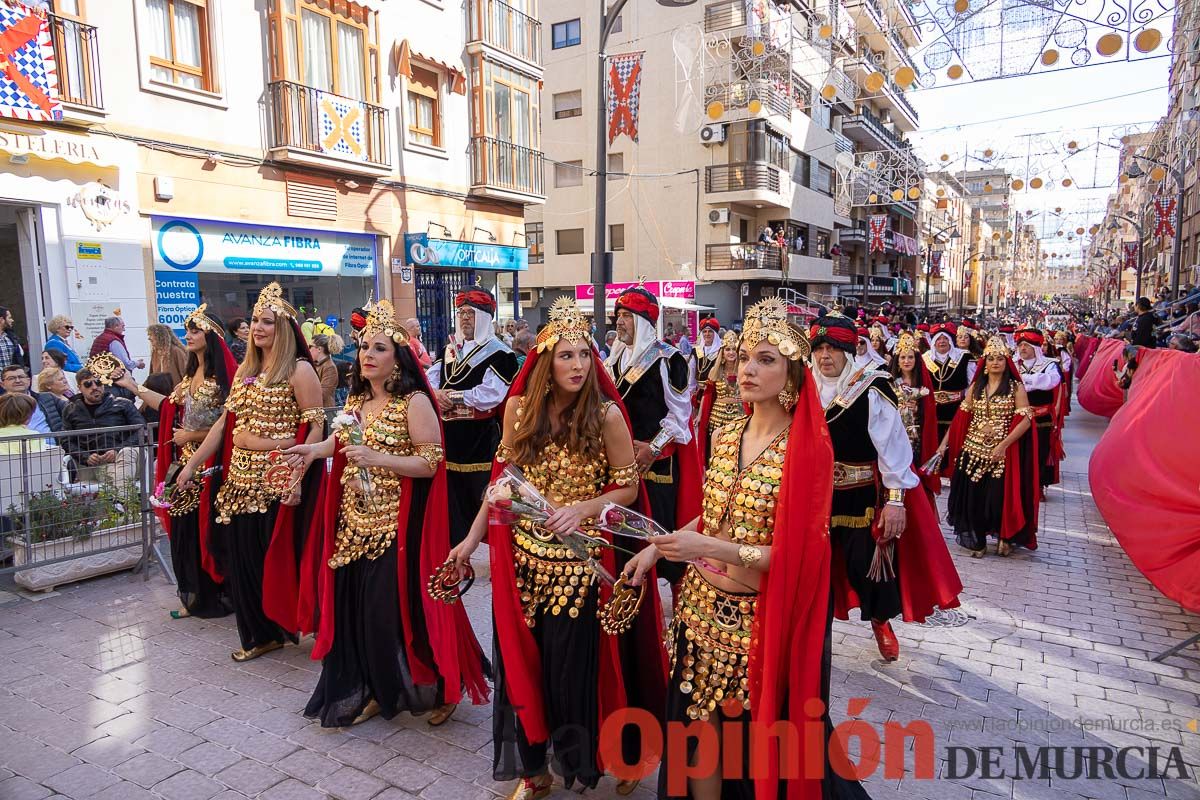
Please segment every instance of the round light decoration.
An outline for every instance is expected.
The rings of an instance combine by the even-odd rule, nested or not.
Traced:
[[[1109,57],[1114,55],[1119,52],[1123,44],[1123,39],[1119,34],[1113,33],[1109,33],[1100,37],[1096,44],[1096,51],[1102,56]]]
[[[993,185],[989,182],[985,182],[982,189],[985,194],[993,192]]]
[[[1043,185],[1043,181],[1040,177],[1036,177],[1030,180],[1029,185],[1031,189],[1040,189]]]
[[[944,162],[948,162],[950,158],[951,157],[947,154],[943,153],[940,157],[940,161]]]
[[[921,191],[919,187],[915,186],[909,188],[907,193],[910,200],[914,200],[918,199],[921,195]]]
[[[1138,33],[1134,40],[1134,46],[1140,53],[1148,53],[1158,48],[1163,39],[1161,32],[1156,29],[1148,28]]]
[[[878,204],[878,195],[874,193],[871,193],[868,198],[869,204]]]
[[[759,114],[762,110],[763,106],[761,101],[757,99],[753,99],[748,104],[747,108],[750,114],[755,115]]]
[[[831,84],[826,84],[821,90],[821,96],[827,100],[833,100],[836,95],[836,87]]]
[[[949,67],[947,71],[947,76],[952,80],[958,80],[964,75],[964,68],[960,65],[956,64]]]
[[[1162,181],[1166,176],[1166,171],[1163,167],[1155,165],[1150,171],[1149,174],[1152,180],[1157,181]]]
[[[832,36],[833,30],[832,26],[828,24],[825,24],[820,26],[818,30],[818,34],[819,38],[824,39],[830,38]]]
[[[995,152],[990,148],[983,150],[983,156],[986,158],[991,158]]]
[[[1075,232],[1079,235],[1083,235],[1085,231],[1085,230],[1082,226],[1077,228]]]
[[[1054,213],[1061,213],[1062,211],[1062,207],[1055,207],[1054,211],[1056,212]]]
[[[714,101],[707,106],[707,114],[711,120],[716,120],[723,116],[724,112],[724,104],[718,101]]]
[[[1062,182],[1062,187],[1069,188],[1073,183],[1072,179],[1068,178],[1064,178]]]
[[[1058,62],[1059,58],[1059,52],[1052,48],[1042,52],[1040,59],[1043,66],[1051,66]]]
[[[897,85],[902,89],[907,89],[916,81],[916,74],[914,69],[908,66],[901,66],[894,74],[894,79]]]
[[[998,232],[994,232],[992,235],[992,239],[997,241],[1001,238],[1001,234]]]
[[[878,169],[878,161],[870,161],[867,165],[868,169],[873,171]]]
[[[1011,239],[1013,235],[1012,231],[1006,231],[1004,235],[1006,239]]]
[[[939,187],[936,191],[936,196],[940,198],[945,196],[946,192],[944,188]]]
[[[904,193],[902,189],[894,189],[891,193],[892,200],[898,202],[902,201],[904,198]]]
[[[1089,233],[1093,235],[1098,234],[1100,230],[1100,226],[1097,224],[1095,224],[1089,228]]]
[[[967,12],[969,9],[969,0],[955,0],[953,7],[955,13],[961,14]]]
[[[762,41],[755,41],[751,46],[751,53],[758,58],[764,55],[766,48],[766,44]]]
[[[1020,179],[1015,179],[1012,181],[1011,188],[1014,190],[1019,191],[1024,188],[1024,181]]]
[[[1065,231],[1060,229],[1056,233],[1057,236],[1062,237],[1065,233]]]
[[[1069,142],[1067,146],[1069,150],[1074,150],[1078,149],[1078,145],[1077,141],[1073,140]]]
[[[874,72],[865,79],[864,86],[870,93],[879,92],[883,87],[885,83],[885,79],[882,73]]]

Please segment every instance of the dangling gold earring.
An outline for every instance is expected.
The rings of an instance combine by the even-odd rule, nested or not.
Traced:
[[[777,398],[779,402],[784,409],[789,412],[793,410],[797,402],[798,396],[790,380],[783,390],[778,393]]]

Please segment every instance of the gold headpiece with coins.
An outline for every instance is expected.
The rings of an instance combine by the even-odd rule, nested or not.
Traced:
[[[536,350],[539,354],[553,348],[561,339],[576,345],[584,341],[590,341],[590,325],[571,297],[562,296],[555,300],[548,312],[549,322],[537,336]]]
[[[1001,336],[997,335],[993,335],[988,341],[984,349],[983,354],[985,359],[991,355],[1000,355],[1006,358],[1010,358],[1012,354],[1005,339]]]
[[[373,304],[368,304],[364,309],[367,313],[366,323],[361,334],[362,341],[367,341],[381,334],[392,340],[395,344],[406,344],[410,338],[407,330],[396,316],[394,308],[391,302],[387,300],[381,300]]]
[[[895,346],[894,351],[896,356],[908,354],[919,355],[919,351],[916,340],[909,332],[903,332],[899,337]]]
[[[287,317],[294,321],[298,316],[296,309],[289,304],[283,297],[282,288],[278,282],[272,282],[261,291],[253,308],[253,314],[260,315],[264,310],[269,310],[275,314]]]
[[[776,297],[763,300],[752,306],[746,313],[741,342],[752,349],[764,340],[778,347],[782,355],[789,360],[807,359],[811,352],[810,343],[804,335],[788,323],[787,314],[787,305],[780,299]]]
[[[223,333],[223,329],[221,325],[206,314],[207,304],[205,303],[197,307],[194,311],[189,314],[184,323],[184,328],[194,327],[205,332]]]
[[[726,333],[722,339],[722,347],[732,347],[737,348],[739,341],[739,336],[737,332],[731,329],[726,332]]]
[[[125,371],[125,367],[112,353],[102,352],[93,356],[85,363],[84,368],[93,374],[104,386],[111,386],[119,375]]]

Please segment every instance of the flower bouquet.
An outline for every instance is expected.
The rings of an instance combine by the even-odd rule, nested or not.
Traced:
[[[356,413],[343,411],[335,416],[331,424],[332,432],[344,434],[349,444],[357,446],[363,444],[365,436],[360,418]],[[372,504],[372,485],[369,470],[365,467],[358,467],[358,476],[362,489],[363,499],[368,509]]]
[[[941,468],[943,457],[943,452],[937,452],[919,468],[919,472],[924,476],[933,476],[938,474]]]
[[[170,512],[174,506],[180,492],[176,479],[183,465],[179,462],[173,462],[169,467],[164,480],[158,483],[149,498],[150,505],[154,508]],[[193,480],[203,479],[220,471],[222,467],[218,465],[207,469],[202,470],[195,474]]]

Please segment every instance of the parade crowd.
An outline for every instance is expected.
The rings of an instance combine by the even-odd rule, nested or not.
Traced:
[[[159,418],[154,506],[169,537],[180,602],[174,618],[234,616],[239,640],[231,658],[244,663],[313,634],[312,657],[323,662],[320,678],[303,714],[330,728],[408,712],[444,725],[460,703],[493,703],[493,777],[515,781],[512,798],[545,798],[556,776],[568,788],[594,788],[604,773],[619,774],[618,791],[628,795],[639,781],[617,767],[639,761],[638,735],[602,742],[603,722],[621,709],[642,709],[658,722],[710,725],[721,756],[703,764],[695,751],[665,753],[657,781],[661,797],[867,797],[861,785],[828,768],[836,749],[828,714],[832,620],[857,616],[872,629],[884,663],[901,654],[891,620],[919,621],[958,604],[963,585],[943,539],[934,496],[948,491],[948,521],[960,546],[976,558],[1037,549],[1038,506],[1057,479],[1073,374],[1073,323],[1052,331],[996,319],[993,331],[969,318],[920,325],[899,315],[827,312],[801,328],[783,301],[769,298],[748,309],[738,331],[704,318],[695,345],[681,349],[660,338],[658,299],[639,285],[616,299],[615,336],[598,348],[589,322],[569,299],[556,302],[540,330],[497,324],[493,295],[474,287],[456,296],[456,333],[442,352],[426,352],[414,320],[399,320],[388,300],[369,303],[353,315],[345,401],[329,422],[335,376],[322,378],[343,344],[309,330],[276,283],[262,289],[250,317],[228,331],[201,306],[188,317],[183,347],[164,346],[175,368],[174,385],[139,385],[115,322],[78,371],[82,411],[92,414],[105,403]],[[742,716],[761,724],[818,720],[827,740],[826,764],[794,773],[776,751],[751,778],[752,743],[727,741],[724,723]],[[473,582],[472,554],[489,544],[494,652],[483,653],[459,599]]]

